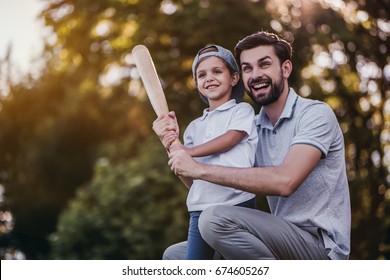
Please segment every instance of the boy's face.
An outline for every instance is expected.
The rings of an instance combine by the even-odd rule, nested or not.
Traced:
[[[238,81],[239,76],[237,72],[232,76],[229,70],[223,61],[219,58],[214,56],[210,56],[202,60],[199,64],[196,71],[196,77],[198,90],[209,100],[210,105],[216,101],[220,105],[226,102],[231,99],[232,92],[232,88]]]
[[[286,82],[290,72],[288,72],[287,76],[283,73],[282,69],[285,63],[281,67],[280,62],[272,46],[260,46],[255,48],[242,51],[240,58],[241,62],[242,76],[245,87],[249,95],[254,102],[262,106],[270,104],[277,101],[285,88]]]

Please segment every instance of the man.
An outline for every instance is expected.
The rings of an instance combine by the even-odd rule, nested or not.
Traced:
[[[258,130],[259,142],[256,154],[256,166],[252,168],[233,168],[198,163],[182,150],[169,153],[169,164],[174,172],[180,176],[204,180],[254,193],[267,195],[271,214],[257,210],[225,206],[212,206],[203,211],[199,221],[199,228],[203,239],[226,259],[348,259],[350,251],[350,204],[348,183],[345,169],[344,146],[343,136],[334,113],[327,104],[298,96],[287,83],[292,70],[291,56],[292,52],[290,44],[271,33],[259,32],[246,37],[235,46],[236,58],[242,72],[242,78],[247,92],[253,101],[262,107],[255,121]],[[158,118],[154,123],[153,129],[167,147],[168,145],[164,139],[166,132],[178,127],[173,113]],[[164,259],[180,259],[187,243],[183,242],[172,246],[165,251]]]

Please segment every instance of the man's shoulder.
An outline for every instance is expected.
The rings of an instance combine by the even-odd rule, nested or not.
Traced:
[[[339,127],[337,118],[335,113],[328,103],[320,101],[301,97],[297,103],[297,107],[296,111],[294,115],[295,123],[300,126],[313,129],[315,128],[319,128],[323,130],[327,127],[330,129],[335,129]]]
[[[319,100],[313,99],[306,97],[298,96],[297,101],[297,103],[304,107],[309,106],[315,106],[315,105],[319,106],[323,105],[327,105],[328,104],[324,102]]]
[[[324,114],[328,115],[329,114],[333,115],[334,113],[331,107],[326,103],[322,101],[303,97],[299,96],[296,105],[296,111],[306,115],[306,114],[310,115],[313,114],[315,115]]]

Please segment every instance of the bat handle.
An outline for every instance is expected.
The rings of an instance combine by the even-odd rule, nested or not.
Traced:
[[[176,138],[170,145],[170,146],[167,150],[168,154],[170,151],[170,147],[172,147],[176,145],[182,145],[182,144],[178,138]]]
[[[173,146],[179,144],[181,145],[181,143],[179,139],[178,138],[174,140],[171,144],[171,146]]]
[[[171,143],[169,148],[166,148],[166,151],[169,156],[170,151],[171,153],[170,148],[176,145],[182,145],[182,144],[178,138],[177,138]]]

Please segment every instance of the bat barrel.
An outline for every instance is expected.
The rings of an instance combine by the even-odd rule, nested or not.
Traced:
[[[146,46],[142,45],[136,45],[132,50],[132,55],[138,71],[142,81],[150,102],[157,116],[168,113],[169,112],[168,107],[164,93],[159,79],[157,73],[153,60]]]

